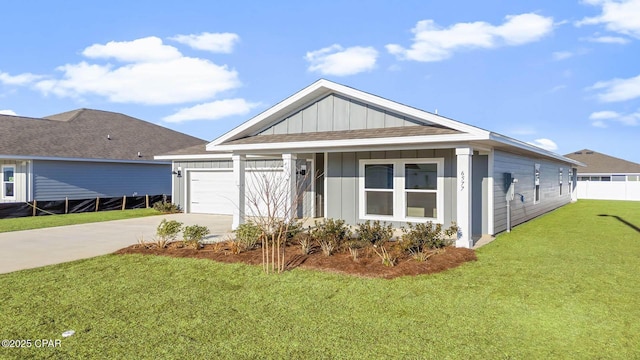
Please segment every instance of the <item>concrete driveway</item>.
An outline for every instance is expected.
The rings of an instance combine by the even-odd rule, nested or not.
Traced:
[[[171,214],[130,219],[21,231],[0,233],[0,274],[92,257],[111,253],[121,248],[137,243],[140,238],[149,241],[153,239],[158,225],[163,218],[180,221],[187,225],[197,224],[207,226],[212,233],[206,239],[211,240],[222,239],[231,232],[232,217],[224,215],[192,214]]]

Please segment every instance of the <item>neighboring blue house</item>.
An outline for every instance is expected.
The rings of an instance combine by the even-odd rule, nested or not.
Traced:
[[[575,190],[575,168],[581,163],[518,140],[414,108],[326,80],[319,80],[209,143],[156,157],[174,162],[173,200],[187,212],[233,214],[233,226],[238,226],[252,211],[249,200],[261,197],[251,182],[258,175],[271,176],[288,189],[289,198],[303,198],[297,208],[297,217],[320,217],[342,219],[352,225],[369,220],[380,220],[399,226],[412,222],[458,223],[460,230],[456,246],[469,247],[483,235],[493,235],[572,201],[572,194]],[[294,195],[295,188],[304,189],[304,194]],[[300,183],[311,180],[309,186]]]
[[[167,194],[171,194],[171,162],[153,160],[155,155],[190,146],[207,143],[200,139],[121,114],[96,110],[80,109],[39,119],[18,116],[0,115],[0,179],[2,186],[0,194],[0,203],[90,198]]]

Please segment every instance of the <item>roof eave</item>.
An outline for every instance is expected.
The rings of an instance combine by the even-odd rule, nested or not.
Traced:
[[[490,132],[490,140],[495,141],[499,143],[518,148],[526,151],[531,152],[547,157],[566,162],[579,166],[587,166],[583,163],[575,160],[550,151],[541,148],[522,141],[518,140],[496,133]]]

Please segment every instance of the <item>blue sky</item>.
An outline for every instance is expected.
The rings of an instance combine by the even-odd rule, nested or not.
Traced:
[[[379,1],[194,1],[178,2],[154,1],[57,2],[28,0],[0,4],[0,113],[40,117],[84,107],[119,112],[209,140],[213,139],[320,78],[324,78],[418,108],[525,141],[535,143],[562,154],[587,148],[640,163],[640,0],[528,1]]]

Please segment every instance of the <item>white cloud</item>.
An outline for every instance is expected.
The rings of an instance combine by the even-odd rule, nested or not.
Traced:
[[[539,147],[549,151],[554,151],[558,149],[558,148],[557,144],[553,141],[549,139],[544,138],[540,138],[528,143]]]
[[[603,128],[608,127],[608,122],[616,122],[626,126],[637,126],[640,122],[640,110],[634,113],[628,114],[622,114],[615,111],[601,111],[597,112],[590,113],[589,119],[592,120],[592,126]]]
[[[554,52],[552,55],[554,60],[558,60],[556,61],[567,59],[575,55],[573,53],[569,51],[560,51],[558,52]]]
[[[549,93],[555,93],[559,91],[567,88],[567,85],[561,84],[563,85],[559,85],[555,86],[549,90]]]
[[[8,109],[4,109],[6,110],[0,110],[0,114],[3,115],[11,115],[15,116],[18,114],[12,110]]]
[[[194,34],[186,35],[177,35],[168,39],[190,46],[195,49],[207,51],[215,53],[231,53],[235,45],[240,39],[238,35],[233,33],[212,33],[204,32],[198,35]]]
[[[588,41],[593,42],[601,43],[614,44],[619,44],[623,45],[629,43],[630,41],[629,39],[621,37],[609,36],[595,36],[593,37],[587,38]]]
[[[640,39],[640,5],[640,0],[590,0],[584,2],[588,4],[601,7],[601,14],[594,17],[588,17],[576,22],[576,26],[589,25],[598,25],[603,24],[607,30],[618,33],[634,37]]]
[[[589,90],[600,90],[600,93],[596,95],[599,101],[606,102],[616,102],[634,99],[640,97],[640,74],[638,76],[626,79],[622,79],[616,78],[611,80],[598,82],[589,88]]]
[[[161,39],[157,37],[147,37],[130,41],[124,41],[120,42],[112,41],[105,44],[95,44],[86,48],[82,53],[85,57],[92,58],[102,58],[106,59],[111,58],[124,62],[132,62],[136,63],[145,62],[159,62],[177,59],[182,57],[182,54],[174,47],[163,44]]]
[[[454,52],[464,49],[483,48],[488,49],[500,46],[516,46],[537,41],[553,31],[553,19],[532,13],[516,15],[505,16],[505,22],[501,25],[495,26],[486,22],[458,23],[446,28],[441,28],[432,20],[423,20],[418,22],[412,31],[415,35],[413,43],[409,49],[397,44],[386,44],[387,51],[400,59],[427,62],[432,62],[444,60],[452,56]]]
[[[378,52],[372,47],[363,47],[357,46],[344,49],[341,45],[336,44],[316,51],[307,52],[305,58],[310,64],[307,70],[321,73],[325,75],[343,76],[352,75],[366,71],[370,71],[375,68]]]
[[[192,107],[181,109],[177,112],[162,119],[167,122],[177,123],[185,121],[196,120],[214,120],[228,116],[239,115],[245,115],[253,108],[259,105],[258,103],[248,103],[245,99],[238,98],[234,99],[228,99],[215,101],[196,105]]]
[[[75,64],[67,64],[57,68],[62,74],[61,78],[41,80],[35,83],[35,88],[46,94],[52,94],[62,97],[80,97],[94,95],[106,97],[109,101],[121,103],[135,103],[156,105],[161,104],[175,104],[198,101],[208,100],[223,92],[240,86],[237,72],[224,65],[218,65],[206,59],[183,56],[177,49],[163,44],[159,38],[150,37],[126,42],[110,42],[105,45],[93,45],[84,50],[83,55],[95,58],[113,58],[127,63],[122,65],[89,63],[85,61]],[[141,45],[138,49],[135,44]]]
[[[0,82],[7,85],[27,85],[33,83],[33,82],[43,78],[43,76],[29,73],[25,73],[13,76],[7,73],[0,72]]]

